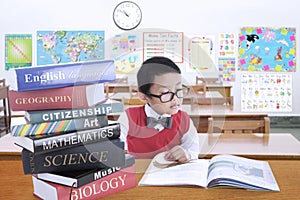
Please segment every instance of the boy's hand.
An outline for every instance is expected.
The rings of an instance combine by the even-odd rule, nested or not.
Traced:
[[[186,155],[185,151],[181,147],[177,145],[167,152],[166,151],[165,158],[166,160],[171,161],[177,161],[181,163],[184,163],[189,161],[189,160]]]

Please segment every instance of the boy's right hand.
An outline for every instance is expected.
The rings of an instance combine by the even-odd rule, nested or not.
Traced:
[[[176,161],[181,163],[185,163],[189,161],[189,159],[188,159],[186,154],[184,150],[181,146],[177,145],[167,152],[166,151],[165,158],[166,160],[171,161]]]

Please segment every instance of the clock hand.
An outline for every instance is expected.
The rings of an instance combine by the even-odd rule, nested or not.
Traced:
[[[123,9],[122,11],[128,18],[129,16]]]

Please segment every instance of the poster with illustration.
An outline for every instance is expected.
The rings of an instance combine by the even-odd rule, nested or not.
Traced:
[[[235,34],[231,33],[221,33],[219,34],[218,53],[218,57],[221,58],[235,58],[235,47],[236,43],[235,38]]]
[[[220,58],[218,59],[219,73],[219,79],[223,81],[224,82],[231,82],[235,81],[236,77],[235,64],[236,63],[235,58]]]
[[[257,27],[245,27],[241,29],[239,35],[239,62],[238,64],[239,70],[244,71],[273,72],[296,72],[296,28],[279,28]]]
[[[114,36],[111,40],[111,58],[115,61],[116,73],[119,74],[124,74],[135,73],[137,70],[141,63],[141,55],[142,53],[140,48],[137,47],[141,46],[137,36],[135,35],[129,35],[119,34]]]
[[[187,68],[187,72],[205,72],[216,71],[215,52],[215,37],[210,35],[205,36],[201,35],[191,35],[189,36],[188,37],[187,52],[188,58],[188,62],[189,64]]]
[[[6,34],[5,37],[5,70],[9,70],[13,68],[27,67],[32,66],[32,35],[30,34]]]
[[[61,30],[59,31],[37,31],[37,65],[41,65],[54,64],[76,62],[82,61],[103,60],[104,58],[104,31],[69,31]]]
[[[292,73],[252,73],[250,74],[241,74],[241,110],[249,112],[292,112]]]
[[[163,56],[168,58],[172,60],[176,63],[183,63],[184,56],[183,49],[183,33],[181,32],[144,32],[143,35],[143,61],[155,56]]]

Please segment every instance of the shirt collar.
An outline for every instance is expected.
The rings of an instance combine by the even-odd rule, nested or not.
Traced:
[[[145,104],[145,112],[147,117],[152,117],[156,119],[159,119],[167,117],[171,117],[171,115],[169,114],[164,114],[160,115],[155,111],[153,110],[149,104]]]

